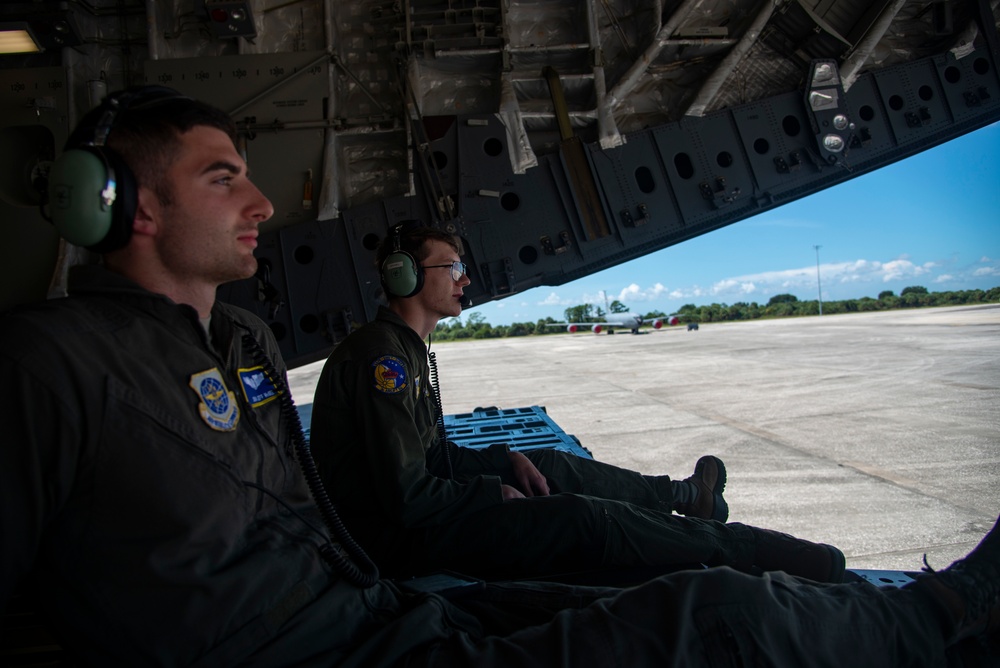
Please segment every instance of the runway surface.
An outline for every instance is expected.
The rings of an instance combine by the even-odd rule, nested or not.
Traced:
[[[726,462],[729,478],[726,494],[733,521],[779,530],[841,547],[852,569],[920,570],[924,553],[936,569],[969,552],[1000,514],[1000,304],[733,323],[709,323],[690,333],[682,326],[637,335],[584,333],[457,342],[435,342],[445,413],[462,413],[480,406],[544,406],[552,419],[603,461],[647,473],[687,477],[701,454],[716,454]],[[293,394],[298,404],[311,403],[321,362],[290,371]]]

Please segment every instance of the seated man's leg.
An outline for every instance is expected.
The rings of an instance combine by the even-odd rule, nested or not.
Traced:
[[[415,574],[445,568],[489,578],[527,578],[560,575],[593,569],[650,567],[666,570],[698,564],[733,567],[748,572],[779,570],[821,581],[840,581],[844,571],[843,555],[834,549],[736,523],[705,522],[620,502],[572,494],[515,500],[482,511],[460,521],[399,534],[399,543],[388,554],[374,554],[384,572],[395,574]]]
[[[979,644],[970,650],[985,665],[996,665],[1000,620],[1000,520],[971,554],[941,572],[924,574],[903,588],[877,588],[867,583],[820,585],[778,573],[754,578],[726,568],[679,572],[614,594],[602,590],[595,601],[585,589],[552,588],[551,593],[536,585],[510,584],[507,591],[488,588],[486,596],[496,608],[492,611],[480,601],[464,606],[482,621],[476,633],[459,632],[442,641],[433,641],[408,654],[409,665],[472,666],[567,666],[588,665],[663,666],[829,666],[834,667],[945,666],[947,649],[959,647],[968,652],[969,640]],[[550,609],[565,606],[548,623],[529,618],[520,630],[508,614],[512,609]]]
[[[433,595],[403,595],[390,583],[382,582],[365,591],[339,581],[274,632],[274,638],[251,656],[253,666],[287,664],[295,661],[370,668],[385,666],[446,666],[453,668],[620,665],[633,667],[682,665],[741,666],[745,665],[866,667],[905,666],[941,667],[947,649],[987,640],[995,648],[1000,628],[1000,529],[996,526],[967,558],[938,573],[928,573],[902,588],[877,588],[867,583],[819,585],[780,574],[756,577],[723,568],[674,573],[623,591],[517,582],[487,586],[481,597],[449,600]],[[983,648],[984,665],[996,665],[996,655]]]
[[[565,591],[556,591],[557,603],[547,603],[545,592],[534,589],[502,593],[492,604],[454,602],[482,620],[484,635],[460,633],[409,654],[411,665],[446,666],[631,666],[740,666],[744,665],[870,667],[906,665],[931,667],[942,665],[946,645],[942,629],[930,606],[911,590],[880,590],[866,583],[847,585],[815,585],[780,573],[758,578],[724,568],[676,573],[588,603],[585,592],[576,601]],[[512,627],[511,617],[504,610],[547,610],[560,604],[567,607],[546,623],[538,624],[537,612],[530,614],[523,628],[501,635],[488,635],[488,631]],[[503,618],[499,623],[491,622],[493,615]]]
[[[672,481],[666,476],[649,476],[554,450],[531,450],[527,455],[540,471],[548,477],[553,492],[572,492],[624,502],[637,507],[635,513],[619,513],[616,518],[625,544],[643,535],[642,528],[652,525],[666,526],[671,535],[663,536],[651,535],[644,550],[660,559],[663,552],[662,541],[675,541],[677,529],[686,534],[709,536],[721,533],[719,529],[685,522],[665,522],[661,515],[673,509],[696,519],[717,519],[721,515],[728,515],[728,509],[721,493],[726,481],[724,464],[712,455],[699,458],[694,475],[683,481]],[[806,541],[783,533],[733,523],[732,527],[737,529],[738,542],[733,544],[731,532],[721,532],[722,552],[715,560],[700,562],[712,565],[729,565],[742,570],[782,571],[823,582],[840,582],[846,565],[843,553],[834,546]],[[691,549],[699,549],[685,541],[677,541],[676,559],[671,563],[690,564]],[[686,503],[676,503],[676,494],[685,493],[684,484],[697,485],[701,490],[700,497],[693,499],[689,496]],[[743,548],[749,541],[753,546],[750,561],[742,561],[746,554]],[[663,565],[646,559],[631,565]],[[630,518],[632,514],[640,515],[638,519]]]
[[[376,559],[390,559],[383,571],[393,573],[423,573],[444,568],[491,579],[532,578],[607,567],[641,565],[642,554],[629,551],[611,552],[609,519],[602,507],[603,501],[572,493],[510,501],[482,510],[464,519],[438,526],[409,530],[399,536],[400,542],[392,554],[376,554]]]
[[[545,448],[523,452],[540,472],[547,477],[552,493],[567,492],[626,502],[648,508],[669,512],[674,511],[688,516],[725,522],[728,518],[728,507],[722,495],[726,481],[726,470],[721,460],[713,456],[699,458],[693,475],[683,480],[673,480],[668,476],[649,476],[594,460],[573,455],[559,450]]]

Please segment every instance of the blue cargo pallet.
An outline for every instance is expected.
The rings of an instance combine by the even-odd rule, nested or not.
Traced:
[[[546,448],[561,450],[575,455],[592,459],[591,453],[581,445],[576,437],[565,433],[547,414],[542,406],[531,406],[511,409],[487,408],[476,408],[470,413],[453,414],[444,416],[445,428],[448,438],[460,446],[476,449],[484,448],[495,443],[507,443],[512,450],[519,451]]]
[[[515,451],[543,448],[552,448],[592,459],[591,453],[581,445],[576,437],[565,433],[546,413],[544,407],[532,406],[512,409],[476,408],[470,413],[444,415],[445,428],[449,439],[462,447],[481,449],[495,443],[506,443]],[[312,403],[296,405],[306,440],[309,441]]]

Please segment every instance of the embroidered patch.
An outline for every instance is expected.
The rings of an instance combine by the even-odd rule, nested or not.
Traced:
[[[264,371],[262,365],[248,369],[239,369],[238,372],[246,399],[252,408],[256,408],[265,404],[276,398],[278,394],[273,382]]]
[[[396,394],[404,390],[408,385],[407,373],[403,361],[394,356],[387,355],[379,358],[372,363],[375,387],[378,391],[388,394]]]
[[[210,428],[220,431],[230,431],[234,430],[239,419],[239,412],[234,393],[228,390],[221,374],[216,367],[191,376],[189,385],[199,396],[201,401],[198,407],[200,415]]]

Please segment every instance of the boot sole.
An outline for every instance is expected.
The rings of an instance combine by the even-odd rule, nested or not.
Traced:
[[[720,458],[713,456],[702,456],[696,463],[694,473],[694,477],[703,480],[702,475],[706,466],[710,463],[714,463],[717,471],[717,479],[711,489],[713,496],[713,509],[710,519],[714,521],[725,522],[728,520],[729,512],[728,504],[722,495],[727,481],[727,475],[725,466]]]

